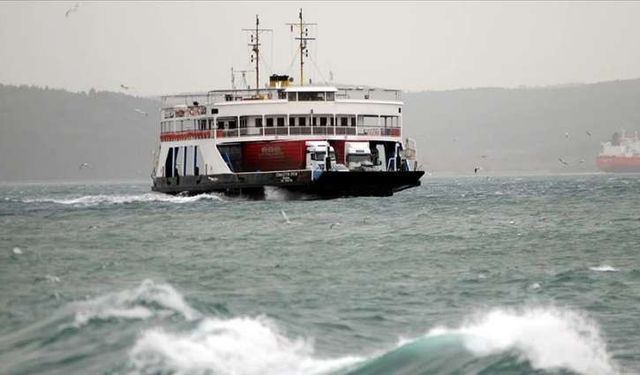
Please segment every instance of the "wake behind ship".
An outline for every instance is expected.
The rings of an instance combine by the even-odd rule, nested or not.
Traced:
[[[256,88],[217,90],[202,93],[166,96],[162,98],[160,145],[155,161],[152,190],[170,194],[195,194],[218,192],[233,195],[263,196],[265,186],[271,186],[323,198],[350,196],[388,196],[396,192],[419,185],[424,172],[417,170],[415,142],[403,136],[403,104],[398,90],[350,86],[304,85],[304,58],[308,55],[307,42],[315,38],[308,37],[308,24],[304,22],[300,11],[299,21],[289,25],[299,31],[300,78],[298,82],[287,75],[271,75],[265,88],[260,88],[259,65],[260,30],[257,16],[255,29],[251,29],[252,60],[255,64]]]

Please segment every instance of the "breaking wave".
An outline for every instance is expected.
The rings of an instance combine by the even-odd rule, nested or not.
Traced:
[[[156,202],[179,203],[189,203],[201,200],[207,200],[224,201],[220,196],[213,194],[203,194],[192,196],[175,196],[158,193],[147,193],[136,195],[105,195],[101,194],[95,195],[90,195],[73,198],[63,199],[44,198],[32,199],[23,199],[22,203],[51,203],[84,207],[108,204],[122,204],[137,203]]]
[[[186,303],[181,295],[172,286],[165,284],[157,284],[150,280],[145,280],[137,288],[109,294],[85,301],[72,303],[70,308],[74,316],[74,321],[71,326],[79,328],[93,321],[116,319],[146,319],[158,315],[168,315],[179,314],[189,321],[197,318],[201,315]]]
[[[312,340],[301,338],[290,339],[265,317],[221,319],[205,318],[192,330],[186,333],[170,332],[160,327],[144,331],[129,354],[133,371],[140,373],[164,373],[197,374],[210,372],[220,374],[316,374],[321,373],[368,374],[408,373],[413,374],[498,372],[502,371],[520,373],[563,370],[583,374],[617,374],[596,324],[577,312],[552,308],[533,308],[519,311],[498,309],[479,315],[457,328],[434,328],[422,337],[410,340],[403,340],[392,350],[367,356],[347,355],[337,358],[323,358],[315,354]]]
[[[168,332],[160,328],[152,329],[143,333],[131,352],[132,367],[135,372],[150,373],[178,373],[255,374],[315,374],[331,372],[362,361],[364,358],[352,356],[330,359],[323,359],[315,356],[312,341],[301,338],[290,339],[280,332],[272,322],[262,316],[257,318],[236,318],[225,320],[209,318],[204,320],[192,331],[185,334]]]
[[[617,373],[596,324],[587,318],[575,312],[550,308],[534,308],[519,311],[513,310],[496,309],[478,316],[457,328],[434,328],[423,337],[413,340],[403,340],[396,349],[370,360],[352,373],[381,374],[388,372],[411,373],[490,373],[499,372],[528,373],[538,371],[556,371],[561,369],[581,374],[613,374]]]

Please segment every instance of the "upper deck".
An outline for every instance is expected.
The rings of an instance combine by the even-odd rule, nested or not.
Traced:
[[[361,138],[400,139],[402,131],[402,105],[399,90],[358,87],[307,86],[303,87],[284,87],[255,90],[217,90],[204,93],[167,96],[162,98],[161,141],[178,141],[197,138],[214,138],[220,143],[321,135],[325,138]]]

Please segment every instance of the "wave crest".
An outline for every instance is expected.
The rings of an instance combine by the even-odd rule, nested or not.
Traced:
[[[209,318],[202,321],[192,332],[184,334],[170,333],[160,328],[151,329],[143,333],[131,351],[130,358],[134,372],[149,373],[205,373],[228,374],[315,374],[329,372],[362,361],[362,358],[349,356],[335,359],[322,359],[314,357],[314,349],[311,341],[302,338],[290,339],[280,333],[273,323],[263,317],[253,318],[244,317],[225,320]]]
[[[446,335],[454,335],[461,336],[466,349],[479,356],[485,356],[512,350],[516,351],[536,369],[552,369],[563,368],[583,374],[610,374],[616,372],[596,324],[584,316],[575,312],[550,308],[534,308],[521,311],[497,309],[489,312],[456,329],[436,328],[428,333],[426,337],[436,337]]]
[[[177,313],[189,321],[197,318],[201,315],[186,303],[181,295],[174,288],[167,284],[157,284],[150,280],[144,280],[140,286],[134,289],[109,294],[86,301],[73,303],[70,307],[74,315],[73,327],[79,328],[92,321],[116,319],[147,319],[157,315],[169,315]]]

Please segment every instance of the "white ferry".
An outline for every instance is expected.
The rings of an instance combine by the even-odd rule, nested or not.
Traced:
[[[374,88],[321,85],[304,85],[304,65],[308,50],[308,23],[304,22],[300,10],[299,21],[291,25],[299,30],[300,77],[298,81],[286,75],[271,75],[265,87],[260,88],[259,67],[260,30],[257,16],[255,29],[251,29],[252,59],[255,63],[256,88],[215,90],[204,93],[166,96],[162,98],[160,144],[152,174],[154,191],[172,194],[197,194],[211,192],[262,197],[266,186],[272,186],[321,198],[352,196],[388,196],[396,192],[419,185],[424,172],[417,169],[415,142],[404,135],[403,128],[403,106],[399,90]]]

